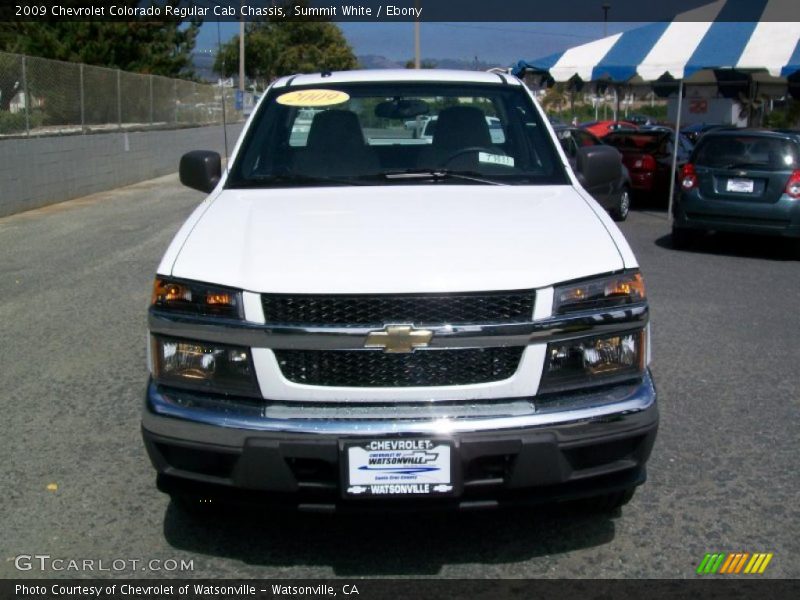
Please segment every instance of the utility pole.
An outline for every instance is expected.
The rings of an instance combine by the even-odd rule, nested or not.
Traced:
[[[612,6],[608,3],[604,3],[602,6],[603,13],[604,17],[603,37],[607,37],[607,31],[608,13],[611,7]]]
[[[244,18],[241,11],[240,14],[239,43],[239,90],[243,94],[245,90],[245,25]],[[242,6],[244,6],[244,0],[242,0]]]
[[[418,17],[414,24],[414,68],[418,70],[421,68],[420,43],[420,23]],[[416,8],[419,9],[419,0],[416,0],[415,5]],[[419,12],[417,9],[417,15]]]
[[[420,24],[417,20],[414,25],[414,69],[421,69],[420,46]]]

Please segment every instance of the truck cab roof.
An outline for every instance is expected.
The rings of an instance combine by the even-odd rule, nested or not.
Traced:
[[[523,84],[515,77],[503,74],[475,71],[432,69],[377,69],[375,70],[364,70],[302,74],[288,76],[278,79],[273,87],[277,88],[312,85],[326,85],[343,83],[416,82],[435,82],[510,85],[519,86]]]

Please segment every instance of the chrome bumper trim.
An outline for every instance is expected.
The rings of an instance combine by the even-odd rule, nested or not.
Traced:
[[[235,320],[189,315],[178,315],[150,309],[148,320],[149,328],[152,333],[189,339],[260,348],[317,350],[362,349],[368,334],[381,329],[374,327],[308,327],[264,325]],[[599,312],[595,311],[561,315],[535,322],[512,324],[425,326],[434,333],[428,348],[465,348],[511,346],[522,346],[530,344],[571,339],[588,335],[599,335],[640,329],[647,324],[649,317],[648,305],[641,304]]]
[[[148,387],[146,405],[141,423],[147,431],[163,436],[187,439],[198,426],[211,426],[219,433],[221,427],[237,437],[246,436],[251,432],[274,432],[353,436],[422,434],[431,435],[512,430],[605,421],[617,423],[656,406],[656,392],[649,370],[638,384],[617,386],[599,390],[594,394],[586,391],[553,398],[510,400],[506,403],[514,406],[514,414],[499,415],[449,416],[441,408],[429,418],[404,418],[400,412],[393,418],[386,414],[378,418],[365,416],[364,408],[352,410],[360,412],[360,416],[326,417],[310,408],[295,406],[292,413],[280,410],[269,412],[270,403],[215,401],[211,399],[207,402],[181,401],[179,393],[163,392],[151,381]],[[336,412],[344,416],[352,408],[343,403]],[[521,402],[527,402],[527,411],[520,411]],[[569,409],[571,397],[576,407]],[[304,413],[315,418],[301,418]],[[487,404],[476,400],[475,405]],[[284,408],[287,403],[276,403]]]

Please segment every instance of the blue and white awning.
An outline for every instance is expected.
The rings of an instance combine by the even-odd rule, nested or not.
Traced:
[[[785,78],[800,72],[800,21],[788,22],[779,19],[795,13],[800,20],[800,2],[796,0],[718,0],[713,3],[679,15],[671,22],[655,23],[574,47],[563,52],[532,61],[519,61],[513,71],[518,75],[528,71],[548,74],[557,82],[567,81],[576,76],[583,81],[636,82],[650,82],[666,75],[676,79],[690,80],[698,72],[712,69],[763,70],[773,77]]]

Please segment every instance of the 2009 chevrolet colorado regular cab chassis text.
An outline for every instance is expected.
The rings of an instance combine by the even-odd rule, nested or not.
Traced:
[[[502,74],[406,70],[327,73],[282,78],[272,85],[249,120],[224,174],[218,154],[198,150],[181,158],[181,181],[210,194],[177,233],[158,268],[149,315],[151,373],[142,420],[143,437],[162,489],[177,498],[234,498],[314,510],[420,507],[478,507],[590,497],[597,507],[610,509],[627,502],[644,477],[658,423],[655,389],[649,372],[648,308],[643,279],[627,242],[603,209],[581,188],[544,115],[519,80]],[[575,160],[584,181],[591,180],[604,165],[602,148]],[[415,138],[407,122],[436,118],[435,133],[428,139]],[[490,135],[488,121],[500,123]]]

